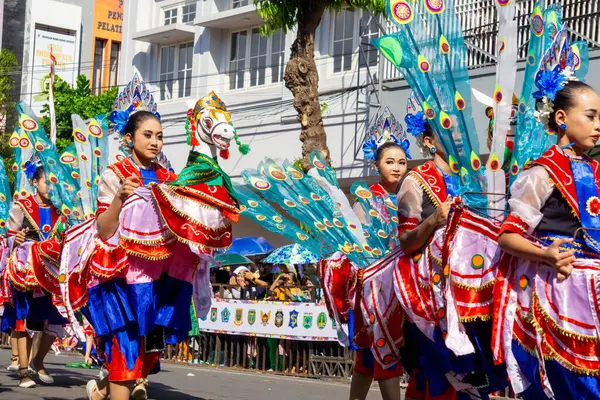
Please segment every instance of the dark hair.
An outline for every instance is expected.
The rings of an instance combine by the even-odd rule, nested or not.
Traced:
[[[554,110],[549,117],[548,127],[558,133],[558,126],[555,119],[556,110],[560,110],[567,112],[575,106],[577,101],[576,98],[576,93],[583,90],[594,90],[592,87],[583,82],[577,81],[568,81],[562,90],[558,91],[553,102],[554,106]],[[536,109],[538,104],[542,100],[540,99],[536,104]]]
[[[43,176],[45,171],[43,166],[39,166],[35,171],[31,179],[31,181],[39,181],[42,177]]]
[[[401,149],[404,153],[404,149],[398,143],[392,142],[386,142],[377,148],[375,155],[375,163],[379,165],[379,163],[383,157],[385,150],[396,147]]]
[[[124,129],[124,134],[130,133],[133,136],[135,132],[143,122],[149,119],[153,118],[160,122],[160,120],[157,116],[152,113],[148,111],[138,111],[133,114],[129,117],[128,121]]]
[[[432,138],[434,137],[434,133],[429,122],[428,121],[425,125],[426,128],[424,132],[416,137],[416,141],[418,146],[421,150],[422,154],[425,156],[431,156],[431,153],[425,144],[424,141],[425,138]]]

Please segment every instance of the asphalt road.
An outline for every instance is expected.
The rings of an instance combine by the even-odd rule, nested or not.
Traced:
[[[194,400],[303,400],[311,399],[344,400],[348,398],[349,385],[342,383],[335,383],[310,379],[279,376],[266,373],[261,374],[236,371],[231,370],[163,363],[159,374],[150,376],[149,399],[181,400],[185,399]],[[46,366],[55,379],[55,384],[51,386],[39,384],[33,389],[19,389],[17,375],[6,370],[10,357],[10,350],[0,349],[0,399],[7,400],[20,399],[43,399],[47,400],[78,399],[86,399],[85,386],[88,380],[97,376],[97,370],[64,368],[65,363],[83,359],[72,355],[48,355],[46,362]],[[368,400],[381,399],[376,383],[369,393]]]

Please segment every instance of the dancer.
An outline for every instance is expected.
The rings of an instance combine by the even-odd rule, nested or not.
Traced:
[[[384,124],[374,123],[370,133],[370,137],[363,146],[363,151],[366,159],[374,165],[380,178],[379,182],[370,186],[370,190],[382,203],[389,199],[394,204],[398,203],[396,196],[400,184],[407,171],[407,163],[410,158],[408,143],[400,131],[400,126],[386,107],[383,112]],[[361,300],[359,296],[354,300],[356,309],[354,311],[355,322],[354,329],[355,333],[354,342],[361,348],[356,349],[350,392],[350,400],[365,400],[373,380],[378,382],[383,400],[400,399],[400,379],[405,373],[400,365],[396,365],[386,368],[377,363],[371,349],[372,336],[368,331],[368,325],[364,324],[360,308]],[[362,224],[370,224],[371,217],[365,212],[358,202],[354,209]],[[401,308],[397,308],[390,318],[398,321],[402,320]],[[357,289],[357,295],[362,294],[362,290]]]
[[[32,366],[42,383],[52,384],[54,380],[44,366],[43,362],[57,336],[61,336],[62,326],[68,322],[59,312],[53,302],[52,295],[41,287],[31,281],[32,267],[22,271],[20,266],[16,265],[31,248],[31,242],[46,240],[57,233],[65,221],[51,202],[45,172],[38,160],[29,161],[25,172],[34,189],[34,194],[15,201],[11,209],[8,226],[13,245],[13,253],[7,269],[13,289],[12,293],[14,308],[9,307],[5,312],[5,319],[25,320],[24,326],[16,321],[13,334],[18,344],[20,381],[19,386],[24,388],[35,387],[35,382],[30,378],[29,365],[30,340],[26,329],[40,334],[39,346],[34,353]],[[14,309],[14,315],[9,314]]]
[[[586,296],[578,297],[587,284],[597,278],[600,257],[599,210],[600,163],[588,158],[584,152],[594,147],[600,137],[600,97],[594,89],[577,79],[574,73],[580,58],[574,56],[567,29],[563,26],[541,63],[535,79],[538,117],[548,132],[556,133],[557,143],[532,162],[529,169],[519,172],[511,188],[510,214],[502,226],[499,244],[509,256],[504,257],[500,280],[496,285],[495,313],[506,312],[496,317],[496,325],[503,330],[503,350],[498,350],[501,345],[496,339],[493,344],[496,354],[501,354],[509,365],[513,387],[524,399],[562,399],[599,398],[599,333],[595,325],[586,325],[597,317],[598,305]],[[506,296],[518,296],[517,304]],[[592,289],[595,299],[597,289]]]
[[[152,102],[138,103],[137,109],[133,104],[124,111],[128,114],[124,119],[122,114],[112,118],[116,125],[115,129],[121,134],[123,148],[129,152],[130,156],[120,162],[112,165],[103,173],[98,187],[97,226],[99,236],[104,240],[113,237],[119,225],[119,217],[125,201],[138,187],[160,182],[175,181],[175,175],[154,161],[157,155],[161,152],[163,144],[163,133],[158,113],[147,111]],[[88,383],[88,397],[95,399],[104,398],[110,393],[112,399],[128,399],[137,380],[146,378],[158,361],[162,347],[163,333],[158,328],[150,331],[140,337],[136,328],[124,323],[129,317],[123,314],[119,307],[109,309],[110,304],[104,304],[103,308],[92,310],[89,306],[81,310],[94,328],[97,335],[102,336],[104,343],[110,387],[105,379],[97,386],[93,380]],[[89,293],[89,304],[96,305],[105,301],[109,293],[117,294],[121,290],[129,291],[130,295],[124,298],[113,297],[114,301],[122,302],[135,313],[143,311],[134,308],[135,286],[129,288],[124,278],[109,279],[94,278],[100,282]],[[124,346],[138,356],[132,360],[125,356]],[[118,265],[103,265],[109,269],[119,269]],[[117,259],[112,263],[127,262],[126,259]],[[140,397],[145,397],[145,391],[140,387]],[[118,329],[110,329],[114,325]],[[153,289],[144,287],[147,291]],[[154,351],[147,350],[156,347]]]

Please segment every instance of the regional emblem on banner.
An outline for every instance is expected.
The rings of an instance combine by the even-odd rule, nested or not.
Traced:
[[[270,311],[266,313],[265,313],[261,311],[261,324],[266,327],[268,325],[270,317],[271,312]]]
[[[298,319],[299,313],[295,310],[289,312],[289,327],[292,328],[296,328],[298,325]]]
[[[311,313],[304,313],[303,320],[303,327],[306,329],[310,329],[312,326],[313,321],[313,317]]]
[[[217,318],[217,309],[216,307],[212,307],[211,309],[210,316],[210,321],[212,322],[216,322]]]
[[[325,312],[321,312],[318,316],[317,321],[317,327],[322,330],[323,329],[326,327],[327,322],[327,318]]]
[[[227,309],[229,308],[224,308],[221,313],[221,319],[223,323],[228,323],[230,318],[230,311]]]
[[[283,324],[284,315],[282,310],[277,310],[275,316],[275,326],[278,328],[280,328]]]
[[[256,311],[252,309],[248,311],[248,321],[249,325],[253,325],[255,323],[256,319]]]
[[[234,324],[237,326],[241,326],[243,323],[243,308],[237,308],[235,311],[235,315]]]

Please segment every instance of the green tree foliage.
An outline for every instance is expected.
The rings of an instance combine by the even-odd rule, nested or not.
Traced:
[[[79,114],[84,120],[91,118],[103,113],[110,113],[114,101],[118,94],[118,86],[105,91],[100,96],[92,96],[91,91],[90,82],[85,75],[78,75],[75,86],[73,87],[57,76],[54,85],[54,96],[57,130],[57,147],[60,152],[73,142],[72,135],[72,125],[71,114]],[[49,136],[50,131],[50,122],[49,107],[46,103],[42,109],[42,114],[41,123]]]
[[[15,81],[14,77],[19,73],[19,67],[18,62],[14,54],[9,50],[3,48],[0,51],[0,156],[3,158],[11,184],[14,180],[12,170],[10,169],[13,163],[13,154],[8,142],[13,131],[16,120],[16,102],[12,95],[12,91],[15,86]]]
[[[325,9],[331,11],[339,11],[345,8],[350,9],[363,9],[376,14],[385,12],[385,0],[287,0],[283,1],[279,0],[254,0],[254,4],[257,6],[258,12],[265,22],[261,29],[261,33],[266,34],[271,34],[281,28],[285,33],[296,26],[304,14],[314,13],[321,9],[324,3]]]
[[[325,131],[322,118],[323,107],[319,102],[318,84],[319,78],[314,56],[315,50],[315,33],[321,21],[323,14],[327,11],[335,12],[344,9],[362,9],[375,14],[384,13],[386,0],[253,0],[258,12],[265,22],[261,29],[261,34],[268,35],[280,29],[286,32],[291,29],[296,28],[296,38],[291,47],[291,54],[285,70],[284,79],[286,87],[290,90],[294,98],[294,107],[298,114],[298,120],[301,126],[300,140],[302,144],[303,169],[309,169],[309,156],[312,151],[320,151],[329,163],[330,154],[327,144]]]

